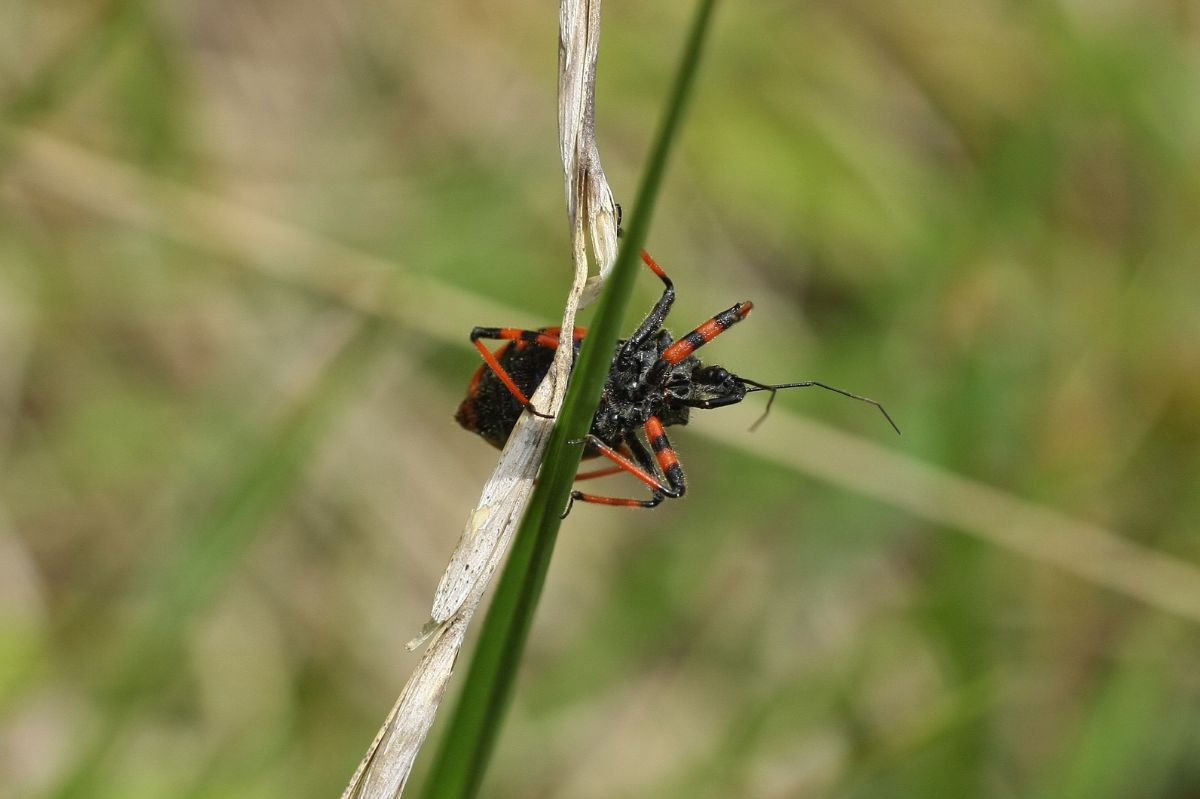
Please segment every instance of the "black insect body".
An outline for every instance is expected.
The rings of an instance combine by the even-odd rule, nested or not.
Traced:
[[[651,488],[650,500],[601,496],[574,491],[571,500],[623,506],[654,507],[664,499],[682,496],[687,488],[684,474],[664,427],[687,424],[690,410],[718,408],[739,403],[752,391],[776,391],[783,388],[817,386],[877,405],[891,423],[891,419],[877,402],[814,381],[768,385],[737,376],[719,366],[703,364],[693,352],[747,316],[753,304],[743,301],[716,315],[678,340],[662,327],[675,298],[673,283],[657,263],[643,250],[641,259],[664,282],[664,293],[632,336],[619,342],[587,440],[584,458],[603,456],[614,462],[614,466],[577,475],[577,481],[627,471]],[[560,340],[561,328],[553,327],[531,330],[476,327],[469,336],[486,361],[475,374],[455,417],[460,424],[501,448],[524,410],[539,413],[527,399],[547,374]],[[571,338],[576,356],[587,330],[576,327]],[[487,348],[483,339],[508,341],[494,354]],[[639,429],[645,433],[645,445],[638,434]]]

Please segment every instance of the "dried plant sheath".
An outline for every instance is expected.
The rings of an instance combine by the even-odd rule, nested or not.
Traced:
[[[442,613],[442,619],[431,618],[420,637],[408,645],[413,648],[429,635],[434,637],[343,795],[343,799],[391,799],[401,794],[416,756],[428,732],[449,681],[467,627],[524,514],[551,430],[552,422],[526,413],[515,427],[489,481],[485,485],[478,504],[472,512],[435,597],[434,614]],[[530,400],[544,412],[556,413],[561,406],[571,366],[571,347],[560,348],[548,376]],[[586,278],[585,271],[576,274],[563,319],[563,326],[570,330]]]
[[[436,591],[430,618],[419,636],[407,644],[410,651],[430,636],[434,637],[344,792],[343,799],[391,798],[401,795],[418,752],[432,724],[452,672],[468,626],[491,579],[504,556],[528,504],[551,431],[552,422],[526,413],[512,432],[495,469],[465,527]],[[574,279],[563,314],[562,330],[574,329],[576,311],[584,297],[596,297],[617,256],[616,207],[602,169],[594,137],[594,83],[599,40],[600,0],[564,0],[560,10],[560,139],[570,225]],[[559,347],[549,374],[530,399],[541,412],[556,415],[561,407],[572,366],[572,347]],[[600,274],[589,282],[587,248],[588,232]]]
[[[576,279],[587,274],[585,231],[590,235],[593,257],[601,273],[588,281],[576,305],[585,305],[597,295],[617,256],[616,204],[603,172],[594,133],[595,76],[600,34],[600,0],[564,0],[560,8],[559,111],[561,150]],[[479,580],[488,581],[495,569],[484,568],[501,542],[496,527],[512,523],[506,518],[493,519],[494,492],[503,495],[516,488],[493,484],[524,476],[502,473],[498,466],[464,532],[436,591],[431,616],[420,636],[408,644],[412,649],[455,615]],[[561,373],[558,362],[571,354],[560,350],[551,376],[557,378],[570,372],[569,362]],[[569,306],[561,327],[568,331],[574,326],[574,308]],[[561,392],[557,392],[552,413],[561,403]],[[532,485],[526,485],[522,493],[527,497]],[[544,406],[534,399],[535,404],[540,410]]]
[[[527,414],[518,422],[490,479],[485,485],[478,504],[471,515],[436,591],[431,616],[420,636],[409,643],[407,648],[411,650],[462,610],[478,587],[486,587],[507,545],[532,490],[534,478],[540,465],[551,427],[549,421]],[[563,391],[555,391],[556,386],[567,384],[552,368],[550,375],[531,399],[536,407],[556,412],[561,403]],[[556,356],[555,364],[570,357],[572,350],[563,347]],[[568,320],[573,324],[573,306],[572,313],[564,318],[564,329]],[[572,289],[571,299],[577,301],[578,292]]]
[[[564,168],[565,190],[575,258],[582,253],[585,228],[590,239],[598,274],[587,281],[580,306],[587,306],[596,299],[615,263],[617,252],[617,224],[616,205],[602,167],[595,138],[595,83],[600,36],[601,0],[562,0],[560,8],[559,77],[559,126],[561,155]]]
[[[526,413],[515,427],[471,515],[436,594],[433,613],[421,636],[409,644],[410,650],[430,635],[434,636],[393,709],[344,792],[343,799],[389,799],[401,795],[418,752],[428,732],[443,697],[469,623],[525,512],[551,431],[552,422]],[[561,406],[571,366],[572,348],[559,348],[550,372],[530,400],[543,412],[555,414]],[[564,329],[571,329],[586,278],[586,270],[576,273],[563,318]]]
[[[452,623],[441,628],[431,643],[350,781],[342,799],[370,797],[392,797],[400,795],[428,730],[428,724],[405,722],[405,716],[410,720],[427,719],[432,722],[444,693],[466,630],[470,614],[462,614]]]

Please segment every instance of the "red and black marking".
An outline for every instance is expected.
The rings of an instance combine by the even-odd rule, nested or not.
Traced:
[[[777,389],[816,385],[878,406],[890,423],[891,419],[877,402],[814,381],[769,385],[742,378],[716,365],[704,365],[693,353],[747,316],[754,306],[747,300],[721,312],[677,340],[663,326],[675,299],[674,285],[664,270],[643,250],[642,261],[664,284],[663,294],[637,329],[618,344],[590,433],[584,441],[584,458],[605,457],[615,465],[577,475],[578,481],[627,471],[651,490],[650,499],[611,497],[573,491],[572,501],[632,507],[654,507],[667,498],[678,498],[686,492],[686,481],[680,461],[664,428],[687,423],[691,409],[710,409],[740,403],[749,392],[770,391],[772,400]],[[474,375],[456,415],[457,422],[499,448],[503,446],[521,414],[526,410],[542,416],[528,399],[548,372],[562,333],[556,326],[532,330],[498,327],[476,327],[469,336],[485,361]],[[586,334],[585,328],[575,328],[571,341],[576,355]],[[493,353],[482,341],[497,340],[508,342]]]
[[[711,341],[734,324],[746,318],[753,306],[749,300],[737,304],[713,317],[675,342],[662,353],[662,360],[674,365],[692,354],[697,349]]]
[[[594,435],[589,435],[586,441],[589,447],[618,464],[613,469],[627,472],[651,488],[652,496],[649,500],[595,495],[573,490],[570,502],[578,501],[619,506],[648,508],[657,506],[666,498],[679,498],[686,492],[686,481],[677,456],[670,444],[660,419],[652,416],[645,425],[645,432],[657,459],[658,470],[655,469],[655,460],[650,457],[639,440],[634,438],[627,447],[627,452],[632,454],[636,463],[626,455],[619,454]]]
[[[686,489],[685,478],[676,453],[671,445],[661,421],[656,417],[650,417],[645,427],[646,434],[662,472],[666,477],[675,495],[682,496]]]
[[[521,413],[527,409],[539,415],[528,398],[548,372],[560,340],[561,328],[556,326],[530,330],[514,328],[475,327],[469,337],[486,362],[473,375],[467,394],[456,414],[456,420],[465,428],[478,433],[495,446],[502,448]],[[578,327],[573,330],[573,344],[576,354],[586,333],[586,328]],[[482,342],[486,340],[503,340],[508,342],[494,353]]]

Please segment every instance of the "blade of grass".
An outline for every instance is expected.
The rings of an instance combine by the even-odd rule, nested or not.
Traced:
[[[700,0],[663,118],[640,185],[624,242],[602,297],[572,379],[531,504],[518,533],[489,611],[460,697],[434,761],[424,795],[428,797],[471,797],[477,794],[503,721],[561,521],[560,517],[582,454],[581,446],[566,443],[588,433],[632,290],[639,253],[645,240],[658,191],[694,80],[715,0]]]

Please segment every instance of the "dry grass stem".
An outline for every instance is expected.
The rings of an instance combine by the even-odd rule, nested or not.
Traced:
[[[595,300],[615,263],[617,252],[617,218],[615,202],[602,167],[595,138],[595,80],[600,34],[601,0],[562,0],[560,8],[559,87],[559,129],[566,195],[576,270],[586,269],[586,262],[581,266],[585,234],[590,237],[593,256],[599,273],[588,281],[580,305],[586,306]]]
[[[1067,572],[1193,622],[1200,623],[1200,568],[1177,558],[1140,545],[1103,528],[1028,501],[825,425],[780,410],[771,416],[771,435],[748,437],[745,428],[728,417],[695,428],[698,432],[726,445],[753,452],[761,457],[903,509],[922,519],[967,533],[1010,552]]]
[[[493,473],[468,521],[435,593],[431,616],[420,636],[407,646],[412,649],[431,633],[435,636],[345,791],[343,797],[393,797],[402,794],[412,765],[433,721],[451,675],[468,626],[525,513],[554,422],[525,413],[512,432]],[[575,328],[575,314],[589,281],[583,218],[587,218],[598,263],[611,265],[616,255],[616,224],[612,197],[602,172],[593,134],[594,83],[599,31],[600,0],[582,4],[564,0],[560,19],[560,130],[571,233],[574,280],[566,301],[561,326],[565,332]],[[566,345],[558,349],[549,374],[530,399],[541,412],[556,416],[561,407],[573,363],[573,348]],[[592,281],[593,296],[599,285]]]

